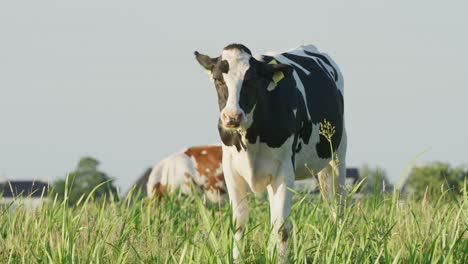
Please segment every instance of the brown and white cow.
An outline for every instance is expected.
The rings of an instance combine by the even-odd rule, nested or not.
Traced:
[[[214,146],[202,146],[190,147],[180,152],[173,154],[156,164],[152,170],[147,183],[147,189],[148,197],[161,196],[179,189],[182,194],[190,195],[194,189],[203,194],[210,202],[220,204],[227,200],[227,194],[222,167],[222,151],[221,146],[212,145]]]

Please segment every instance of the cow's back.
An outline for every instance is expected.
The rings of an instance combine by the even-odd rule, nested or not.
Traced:
[[[153,168],[149,177],[147,185],[148,196],[152,197],[155,195],[162,195],[166,192],[171,192],[177,189],[180,189],[182,193],[190,193],[190,187],[191,179],[188,179],[188,175],[196,173],[192,160],[182,152],[180,152],[169,156],[156,164]]]
[[[178,189],[184,194],[191,195],[194,189],[201,192],[204,195],[213,203],[221,203],[226,197],[226,189],[224,181],[224,175],[222,169],[222,153],[221,146],[200,146],[198,147],[191,147],[167,157],[154,166],[148,181],[147,188],[149,197],[162,194],[164,192],[172,192]]]
[[[303,45],[285,52],[286,53],[295,54],[300,56],[304,56],[312,58],[317,61],[320,60],[321,65],[322,69],[327,71],[334,80],[339,91],[344,95],[344,81],[343,76],[340,69],[336,63],[327,53],[321,52],[318,49],[315,45]]]
[[[226,193],[226,188],[224,179],[224,175],[222,167],[222,148],[218,145],[213,145],[211,146],[206,146],[192,147],[187,149],[184,154],[191,159],[196,171],[192,178],[196,186],[199,186],[207,196],[207,198],[214,202],[221,202]]]

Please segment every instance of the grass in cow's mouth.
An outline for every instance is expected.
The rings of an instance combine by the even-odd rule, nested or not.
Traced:
[[[186,198],[170,196],[166,199],[142,200],[125,200],[118,202],[83,200],[81,206],[73,207],[53,200],[41,209],[31,211],[21,206],[15,209],[5,207],[1,209],[0,224],[0,263],[44,263],[98,262],[111,263],[231,263],[233,243],[231,239],[234,229],[229,206],[206,208],[198,197]],[[468,259],[468,197],[465,184],[464,194],[453,199],[448,190],[444,190],[440,199],[426,199],[424,203],[411,200],[400,200],[397,193],[391,196],[376,192],[373,196],[350,200],[341,220],[335,221],[329,217],[328,209],[321,200],[321,196],[295,192],[291,215],[292,231],[289,240],[289,258],[291,263],[467,263]],[[268,258],[268,240],[271,230],[269,226],[269,206],[265,197],[249,197],[251,212],[245,235],[241,263],[276,263],[275,258]]]

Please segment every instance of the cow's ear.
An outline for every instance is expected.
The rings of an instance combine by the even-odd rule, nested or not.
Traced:
[[[293,67],[289,65],[285,64],[279,64],[274,60],[268,64],[264,62],[258,62],[257,66],[258,74],[266,78],[272,78],[273,75],[280,73],[284,74],[285,76],[290,75],[293,71]]]
[[[293,71],[293,67],[289,65],[285,64],[270,64],[273,68],[274,72],[281,72],[285,75],[290,75]]]
[[[218,58],[210,58],[209,56],[202,54],[198,53],[200,52],[195,51],[194,54],[196,58],[196,59],[202,67],[211,72],[218,61]]]

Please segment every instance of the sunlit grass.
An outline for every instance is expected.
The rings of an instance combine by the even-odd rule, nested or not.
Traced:
[[[215,206],[205,207],[199,198],[170,196],[163,199],[114,202],[83,200],[82,206],[70,207],[65,203],[51,200],[48,205],[36,210],[31,210],[21,206],[15,209],[2,208],[0,220],[0,263],[45,263],[70,263],[74,262],[93,263],[229,263],[233,261],[231,255],[233,246],[232,235],[234,229],[229,206],[219,207]],[[319,196],[296,192],[291,216],[292,228],[289,247],[289,261],[296,263],[468,263],[468,212],[468,200],[466,193],[453,199],[432,199],[423,203],[380,194],[358,200],[350,199],[341,219],[334,220]],[[276,263],[275,259],[268,258],[268,239],[270,234],[268,202],[262,197],[250,197],[250,216],[244,238],[244,245],[241,263]]]

